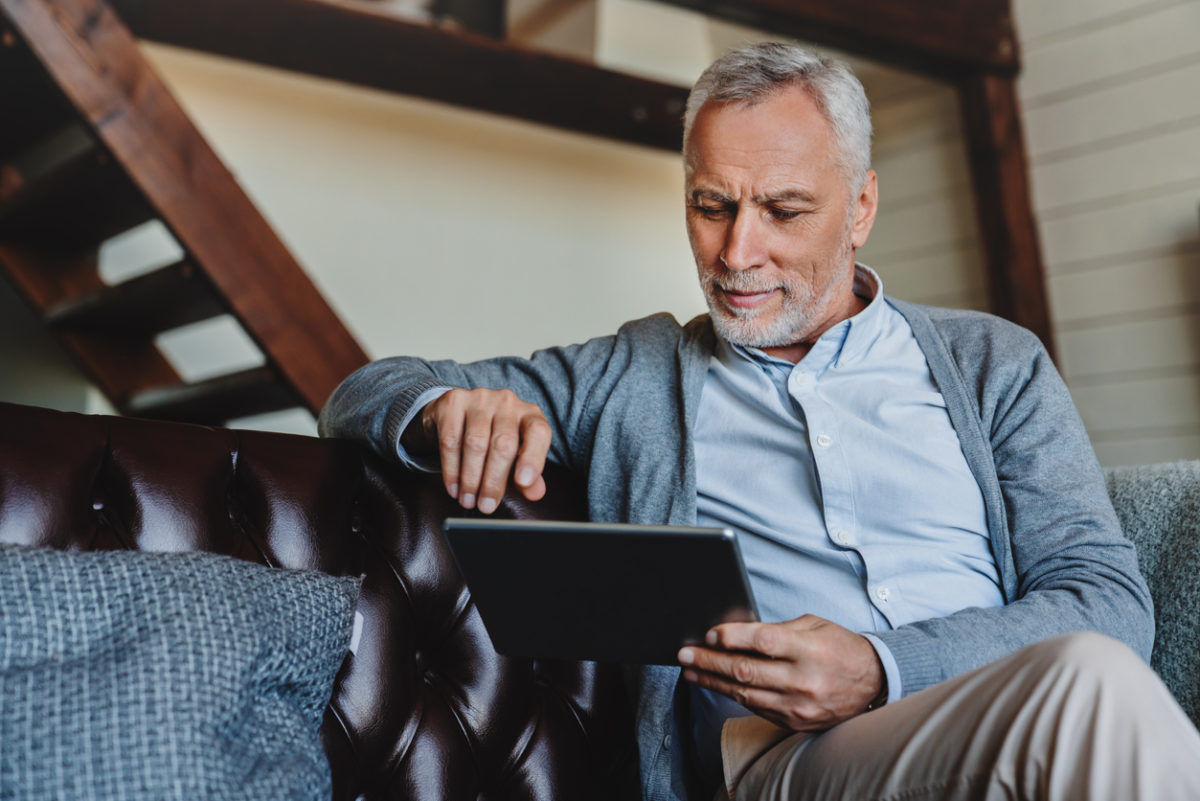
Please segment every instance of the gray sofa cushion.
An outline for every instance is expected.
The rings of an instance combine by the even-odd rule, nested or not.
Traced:
[[[70,552],[3,545],[0,558],[0,797],[11,799],[329,799],[332,786],[318,731],[332,685],[348,647],[359,580],[308,572],[279,570],[206,553]]]
[[[1151,663],[1194,722],[1200,725],[1200,460],[1174,463],[1115,468],[1106,471],[1110,495],[1125,532],[1137,547],[1141,568],[1152,591],[1157,628]]]

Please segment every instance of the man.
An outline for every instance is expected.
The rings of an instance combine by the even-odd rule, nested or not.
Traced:
[[[710,313],[683,326],[662,315],[626,324],[615,336],[517,358],[462,364],[391,358],[366,366],[340,387],[321,416],[322,433],[364,438],[389,455],[441,472],[448,492],[465,507],[492,513],[510,480],[532,501],[546,492],[541,473],[547,458],[587,474],[591,518],[646,523],[730,525],[737,530],[765,623],[719,625],[703,646],[680,650],[680,668],[650,667],[641,670],[637,736],[644,794],[649,799],[760,798],[1200,798],[1200,738],[1144,664],[1154,635],[1150,601],[1131,546],[1119,531],[1085,432],[1057,373],[1032,334],[984,314],[921,307],[883,297],[879,277],[853,258],[870,233],[877,209],[868,106],[860,84],[844,66],[788,45],[759,45],[726,55],[707,70],[689,96],[684,145],[688,233]]]

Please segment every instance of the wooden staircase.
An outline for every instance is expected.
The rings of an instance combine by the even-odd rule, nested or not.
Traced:
[[[225,168],[140,53],[135,40],[111,10],[99,0],[0,0],[0,267],[94,383],[123,414],[211,424],[300,405],[316,413],[341,379],[366,362],[366,355]],[[224,314],[234,317],[264,355],[263,365],[192,383],[183,380],[155,343],[157,334]],[[185,254],[176,264],[109,286],[98,272],[98,249],[106,241],[151,220],[160,220]]]

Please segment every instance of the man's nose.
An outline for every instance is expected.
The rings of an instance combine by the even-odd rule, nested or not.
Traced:
[[[765,253],[762,243],[762,233],[757,216],[752,209],[741,207],[737,212],[726,234],[725,245],[720,255],[721,261],[728,269],[738,271],[750,269],[761,266],[765,261]]]

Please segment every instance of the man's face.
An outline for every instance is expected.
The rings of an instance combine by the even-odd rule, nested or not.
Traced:
[[[691,132],[686,167],[687,227],[702,286],[718,333],[733,343],[763,348],[777,356],[801,358],[819,334],[862,309],[863,303],[853,293],[854,251],[865,243],[875,216],[876,178],[871,171],[862,187],[852,188],[838,165],[831,127],[807,92],[799,87],[788,87],[754,106],[725,102],[707,102],[697,115]]]

